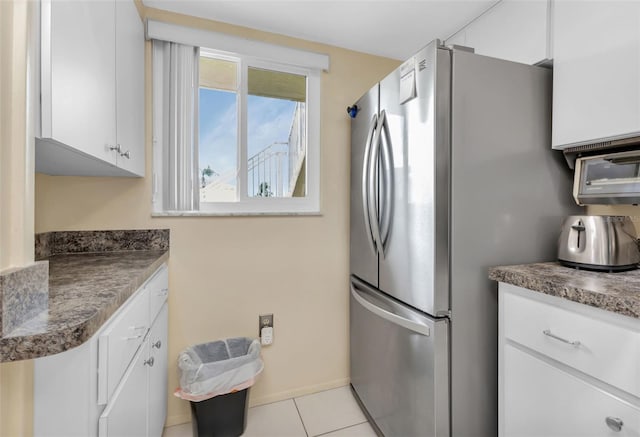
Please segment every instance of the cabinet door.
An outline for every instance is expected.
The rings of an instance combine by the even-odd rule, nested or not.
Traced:
[[[505,437],[540,437],[544,436],[565,437],[583,437],[632,436],[636,437],[640,435],[640,409],[602,390],[507,343],[504,349],[504,384],[501,395],[504,396],[502,423]],[[607,425],[608,417],[609,421],[620,420],[623,424],[619,433]]]
[[[168,330],[168,305],[165,303],[159,313],[151,329],[148,340],[149,344],[150,355],[153,359],[153,365],[149,370],[149,396],[148,435],[151,437],[161,437],[166,417],[168,390],[168,384],[167,380],[168,370],[167,340]]]
[[[50,0],[43,2],[42,9],[42,137],[51,138],[68,146],[115,165],[117,155],[109,148],[116,144],[115,131],[115,2],[91,1],[79,2]]]
[[[552,143],[554,148],[638,135],[640,127],[640,1],[556,1],[554,7],[554,24],[553,37],[554,55],[553,120]]]
[[[475,53],[532,65],[549,59],[548,46],[548,14],[549,0],[503,0],[467,26],[465,30],[465,45],[475,49]]]
[[[150,327],[149,312],[149,290],[143,289],[135,293],[131,300],[127,302],[119,313],[104,329],[99,337],[98,398],[98,404],[103,405],[109,402],[113,395],[138,349],[144,345],[144,337]]]
[[[146,342],[138,351],[110,402],[99,419],[99,437],[143,437],[147,435],[147,413],[148,391],[148,363],[149,349]]]
[[[144,176],[145,168],[144,128],[145,124],[144,109],[144,29],[136,7],[133,1],[115,1],[116,20],[115,33],[116,73],[115,78],[117,126],[117,142],[122,150],[117,155],[117,166],[139,176]]]

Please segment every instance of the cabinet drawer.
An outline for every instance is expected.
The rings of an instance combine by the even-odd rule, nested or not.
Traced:
[[[504,292],[502,302],[505,337],[636,396],[640,396],[640,368],[637,364],[640,360],[640,330],[614,323],[607,317],[598,318],[591,307],[587,315],[563,308],[551,302],[542,302],[535,299]],[[509,289],[524,290],[513,287]]]
[[[147,288],[142,288],[127,302],[123,306],[122,310],[100,335],[98,345],[98,403],[102,405],[108,402],[137,350],[142,343],[149,327],[149,294]]]
[[[163,265],[147,283],[145,287],[148,291],[149,295],[149,319],[152,323],[168,297],[168,269],[166,265]]]
[[[501,419],[503,423],[503,437],[539,437],[543,436],[564,437],[636,437],[640,435],[640,410],[635,406],[593,386],[578,378],[532,356],[510,345],[506,345],[504,353],[505,365],[505,385],[501,394],[504,400],[504,413]],[[620,424],[620,429],[616,432],[616,423]]]

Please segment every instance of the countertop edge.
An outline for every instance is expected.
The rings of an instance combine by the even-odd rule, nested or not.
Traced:
[[[489,279],[505,283],[548,295],[557,297],[628,317],[640,319],[640,293],[638,296],[626,295],[618,293],[605,293],[570,284],[569,281],[556,279],[555,281],[548,277],[537,276],[532,280],[532,272],[516,271],[520,266],[497,266],[489,269],[488,274]],[[530,268],[535,268],[535,264],[525,265]],[[579,274],[580,270],[575,272]]]
[[[100,330],[109,319],[152,275],[157,269],[169,259],[169,251],[168,249],[139,274],[134,277],[127,285],[120,290],[112,305],[103,307],[88,319],[76,324],[59,330],[24,336],[9,336],[0,338],[0,345],[6,352],[0,353],[0,362],[8,362],[40,358],[53,355],[70,350],[85,343],[96,333]],[[75,334],[70,337],[69,333]]]

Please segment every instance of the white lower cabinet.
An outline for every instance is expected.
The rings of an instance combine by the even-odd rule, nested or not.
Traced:
[[[504,435],[523,437],[563,436],[590,437],[621,436],[640,436],[640,409],[589,383],[507,343],[504,353],[505,378],[504,403]],[[620,431],[616,430],[619,423]]]
[[[148,373],[148,360],[149,352],[148,343],[140,348],[111,401],[100,417],[99,422],[99,437],[147,436],[147,421]]]
[[[167,266],[163,264],[147,282],[128,299],[90,340],[78,347],[63,353],[35,360],[34,383],[34,436],[95,437],[160,437],[164,426],[168,391],[167,378],[168,283]]]
[[[167,408],[167,383],[168,365],[167,344],[168,322],[168,308],[166,302],[158,315],[149,335],[149,358],[153,360],[150,365],[149,372],[149,385],[148,389],[149,397],[148,424],[148,436],[161,436],[166,416]]]
[[[640,367],[637,357],[640,350],[640,320],[634,319],[522,288],[500,283],[499,291],[499,436],[504,437],[602,437],[611,436],[640,437],[640,399],[638,395]]]
[[[167,348],[168,308],[166,302],[160,311],[147,336],[146,340],[139,349],[114,393],[109,404],[100,417],[98,437],[149,436],[161,437],[166,417],[167,393]]]

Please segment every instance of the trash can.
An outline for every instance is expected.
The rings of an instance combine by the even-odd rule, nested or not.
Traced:
[[[178,363],[180,374],[180,387],[174,394],[182,399],[189,400],[191,404],[193,435],[201,437],[238,437],[245,431],[249,388],[254,384],[256,376],[263,370],[263,363],[260,356],[260,341],[244,337],[238,337],[190,346],[179,354]]]

